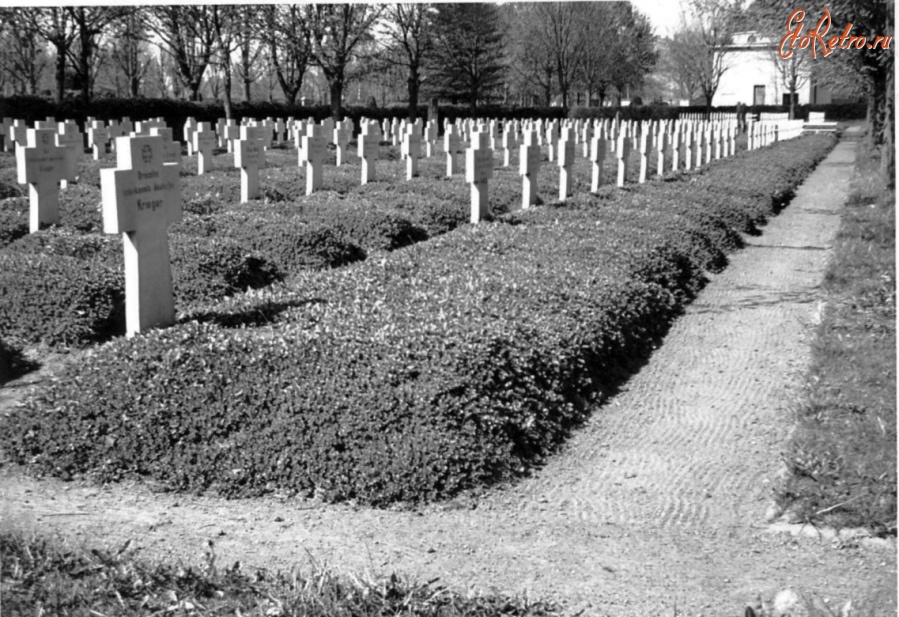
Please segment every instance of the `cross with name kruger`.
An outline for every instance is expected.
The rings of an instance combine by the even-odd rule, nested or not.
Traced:
[[[173,324],[175,319],[172,279],[167,236],[169,224],[180,221],[182,216],[179,165],[163,163],[163,138],[159,136],[121,137],[116,139],[117,169],[100,169],[104,233],[123,233],[125,262],[126,318],[126,333],[129,337],[148,328]]]

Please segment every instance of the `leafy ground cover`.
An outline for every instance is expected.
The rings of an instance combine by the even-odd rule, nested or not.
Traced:
[[[67,477],[87,475],[101,481],[139,476],[176,490],[216,490],[227,496],[251,496],[274,490],[380,504],[434,500],[523,474],[546,457],[585,416],[592,402],[602,400],[643,360],[681,309],[704,283],[705,271],[722,267],[740,235],[785,204],[793,188],[835,144],[831,136],[810,136],[720,162],[703,173],[680,176],[648,188],[609,189],[596,196],[582,194],[568,203],[497,216],[493,223],[470,226],[336,270],[299,270],[283,285],[191,307],[178,326],[131,339],[117,339],[95,349],[38,398],[8,414],[0,439],[8,455],[37,472]]]
[[[68,546],[56,540],[7,531],[0,533],[0,593],[5,613],[12,615],[115,615],[133,617],[169,614],[201,617],[230,616],[332,617],[338,615],[360,617],[388,615],[426,617],[483,617],[504,616],[536,617],[562,614],[557,606],[525,598],[494,595],[461,595],[431,581],[423,583],[393,575],[379,580],[368,576],[340,575],[316,563],[308,573],[255,571],[245,573],[238,562],[227,566],[218,565],[211,541],[196,564],[150,562],[139,558],[127,544],[116,550]]]
[[[865,526],[879,533],[896,533],[896,333],[895,194],[878,174],[879,157],[867,142],[859,142],[856,174],[835,244],[834,254],[825,279],[826,307],[813,344],[813,363],[809,376],[807,400],[799,412],[799,425],[785,457],[790,474],[778,493],[778,501],[802,519],[840,526]]]
[[[184,311],[193,303],[213,300],[250,288],[258,288],[303,270],[339,267],[365,259],[370,252],[394,250],[452,230],[469,221],[469,190],[461,176],[445,179],[445,158],[439,146],[435,157],[421,160],[421,177],[405,182],[405,166],[396,147],[384,145],[376,182],[361,187],[359,160],[351,155],[349,164],[334,168],[334,150],[327,154],[324,191],[305,196],[305,168],[298,165],[297,151],[281,146],[268,151],[268,167],[261,172],[262,198],[246,204],[239,204],[240,179],[231,154],[218,150],[209,173],[196,177],[196,157],[184,157],[182,168],[183,222],[172,226],[171,249],[177,311]],[[13,156],[0,152],[0,247],[0,288],[10,300],[0,305],[0,337],[18,345],[87,346],[124,333],[121,239],[102,235],[100,169],[115,164],[115,154],[106,154],[98,161],[83,157],[78,180],[60,193],[60,224],[56,230],[28,236],[28,198],[16,181]],[[498,168],[492,191],[492,217],[517,209],[521,182],[514,167]],[[550,201],[557,190],[558,170],[548,160],[540,176],[539,191]],[[590,177],[589,162],[579,159],[574,172],[581,178]],[[630,180],[635,182],[638,153],[631,156]],[[604,177],[613,177],[613,159],[608,156]],[[496,152],[495,164],[502,165],[501,152]],[[587,190],[580,180],[575,190]],[[51,278],[62,284],[48,284]]]

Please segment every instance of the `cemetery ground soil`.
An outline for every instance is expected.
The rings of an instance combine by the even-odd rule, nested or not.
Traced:
[[[435,578],[456,589],[518,593],[562,602],[572,614],[645,615],[740,615],[745,604],[788,587],[835,602],[881,595],[895,616],[896,542],[834,541],[776,530],[765,519],[778,475],[810,356],[809,343],[822,310],[820,284],[852,173],[854,142],[845,138],[799,190],[795,201],[731,258],[731,266],[716,276],[676,323],[648,363],[567,442],[563,450],[527,480],[482,495],[414,510],[376,510],[297,499],[230,500],[151,491],[147,486],[128,484],[101,487],[30,478],[8,465],[0,468],[0,526],[57,534],[84,546],[119,546],[130,538],[143,557],[198,564],[208,540],[214,540],[219,564],[271,568],[310,567],[310,557],[341,572],[401,573],[423,581]],[[54,364],[0,389],[0,410],[45,379]]]

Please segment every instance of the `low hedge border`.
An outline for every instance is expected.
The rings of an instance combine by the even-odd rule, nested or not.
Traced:
[[[472,488],[518,477],[543,460],[587,414],[591,404],[606,397],[657,343],[686,301],[703,285],[704,270],[715,262],[715,251],[728,251],[727,234],[706,233],[727,219],[729,207],[715,208],[716,199],[678,204],[684,194],[708,191],[726,200],[756,196],[758,211],[774,211],[779,191],[809,172],[834,144],[832,137],[814,135],[750,154],[704,181],[699,173],[668,184],[670,201],[644,200],[639,189],[586,198],[576,207],[539,208],[517,217],[459,230],[345,269],[299,272],[287,288],[237,296],[221,303],[203,319],[131,339],[117,339],[97,349],[37,398],[4,417],[0,442],[12,458],[37,472],[69,477],[85,474],[101,482],[139,476],[178,490],[215,490],[233,498],[274,491],[317,493],[328,499],[354,499],[374,505],[438,500]],[[234,320],[226,325],[207,318],[217,310]],[[725,179],[738,173],[745,178],[731,189]],[[262,329],[250,323],[261,315],[271,318]],[[704,249],[693,250],[696,236],[705,235]],[[755,186],[775,187],[771,193],[760,195]]]

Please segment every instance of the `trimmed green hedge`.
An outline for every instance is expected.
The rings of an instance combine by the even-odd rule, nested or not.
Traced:
[[[120,237],[75,234],[59,228],[50,228],[18,239],[0,252],[0,295],[5,299],[0,305],[0,336],[31,343],[41,342],[51,345],[84,345],[124,333],[123,311],[124,263],[122,241]],[[226,239],[199,238],[178,234],[169,234],[175,306],[181,311],[192,303],[216,299],[252,288],[263,287],[283,278],[278,268],[257,254],[249,254],[236,242]]]
[[[734,247],[736,227],[775,210],[778,200],[834,146],[833,137],[820,135],[787,142],[711,166],[705,172],[626,191],[610,189],[598,196],[580,195],[569,203],[499,217],[495,223],[471,226],[344,269],[298,272],[288,287],[240,295],[188,315],[196,320],[131,339],[117,339],[96,350],[38,397],[4,418],[0,441],[8,455],[37,472],[69,477],[85,474],[101,481],[143,476],[178,490],[215,489],[228,496],[250,496],[272,491],[317,493],[328,499],[355,499],[371,504],[442,499],[466,489],[520,476],[546,457],[578,423],[645,358],[683,306],[704,283],[705,270],[719,267],[723,254]],[[732,202],[751,210],[747,217],[733,216]]]

